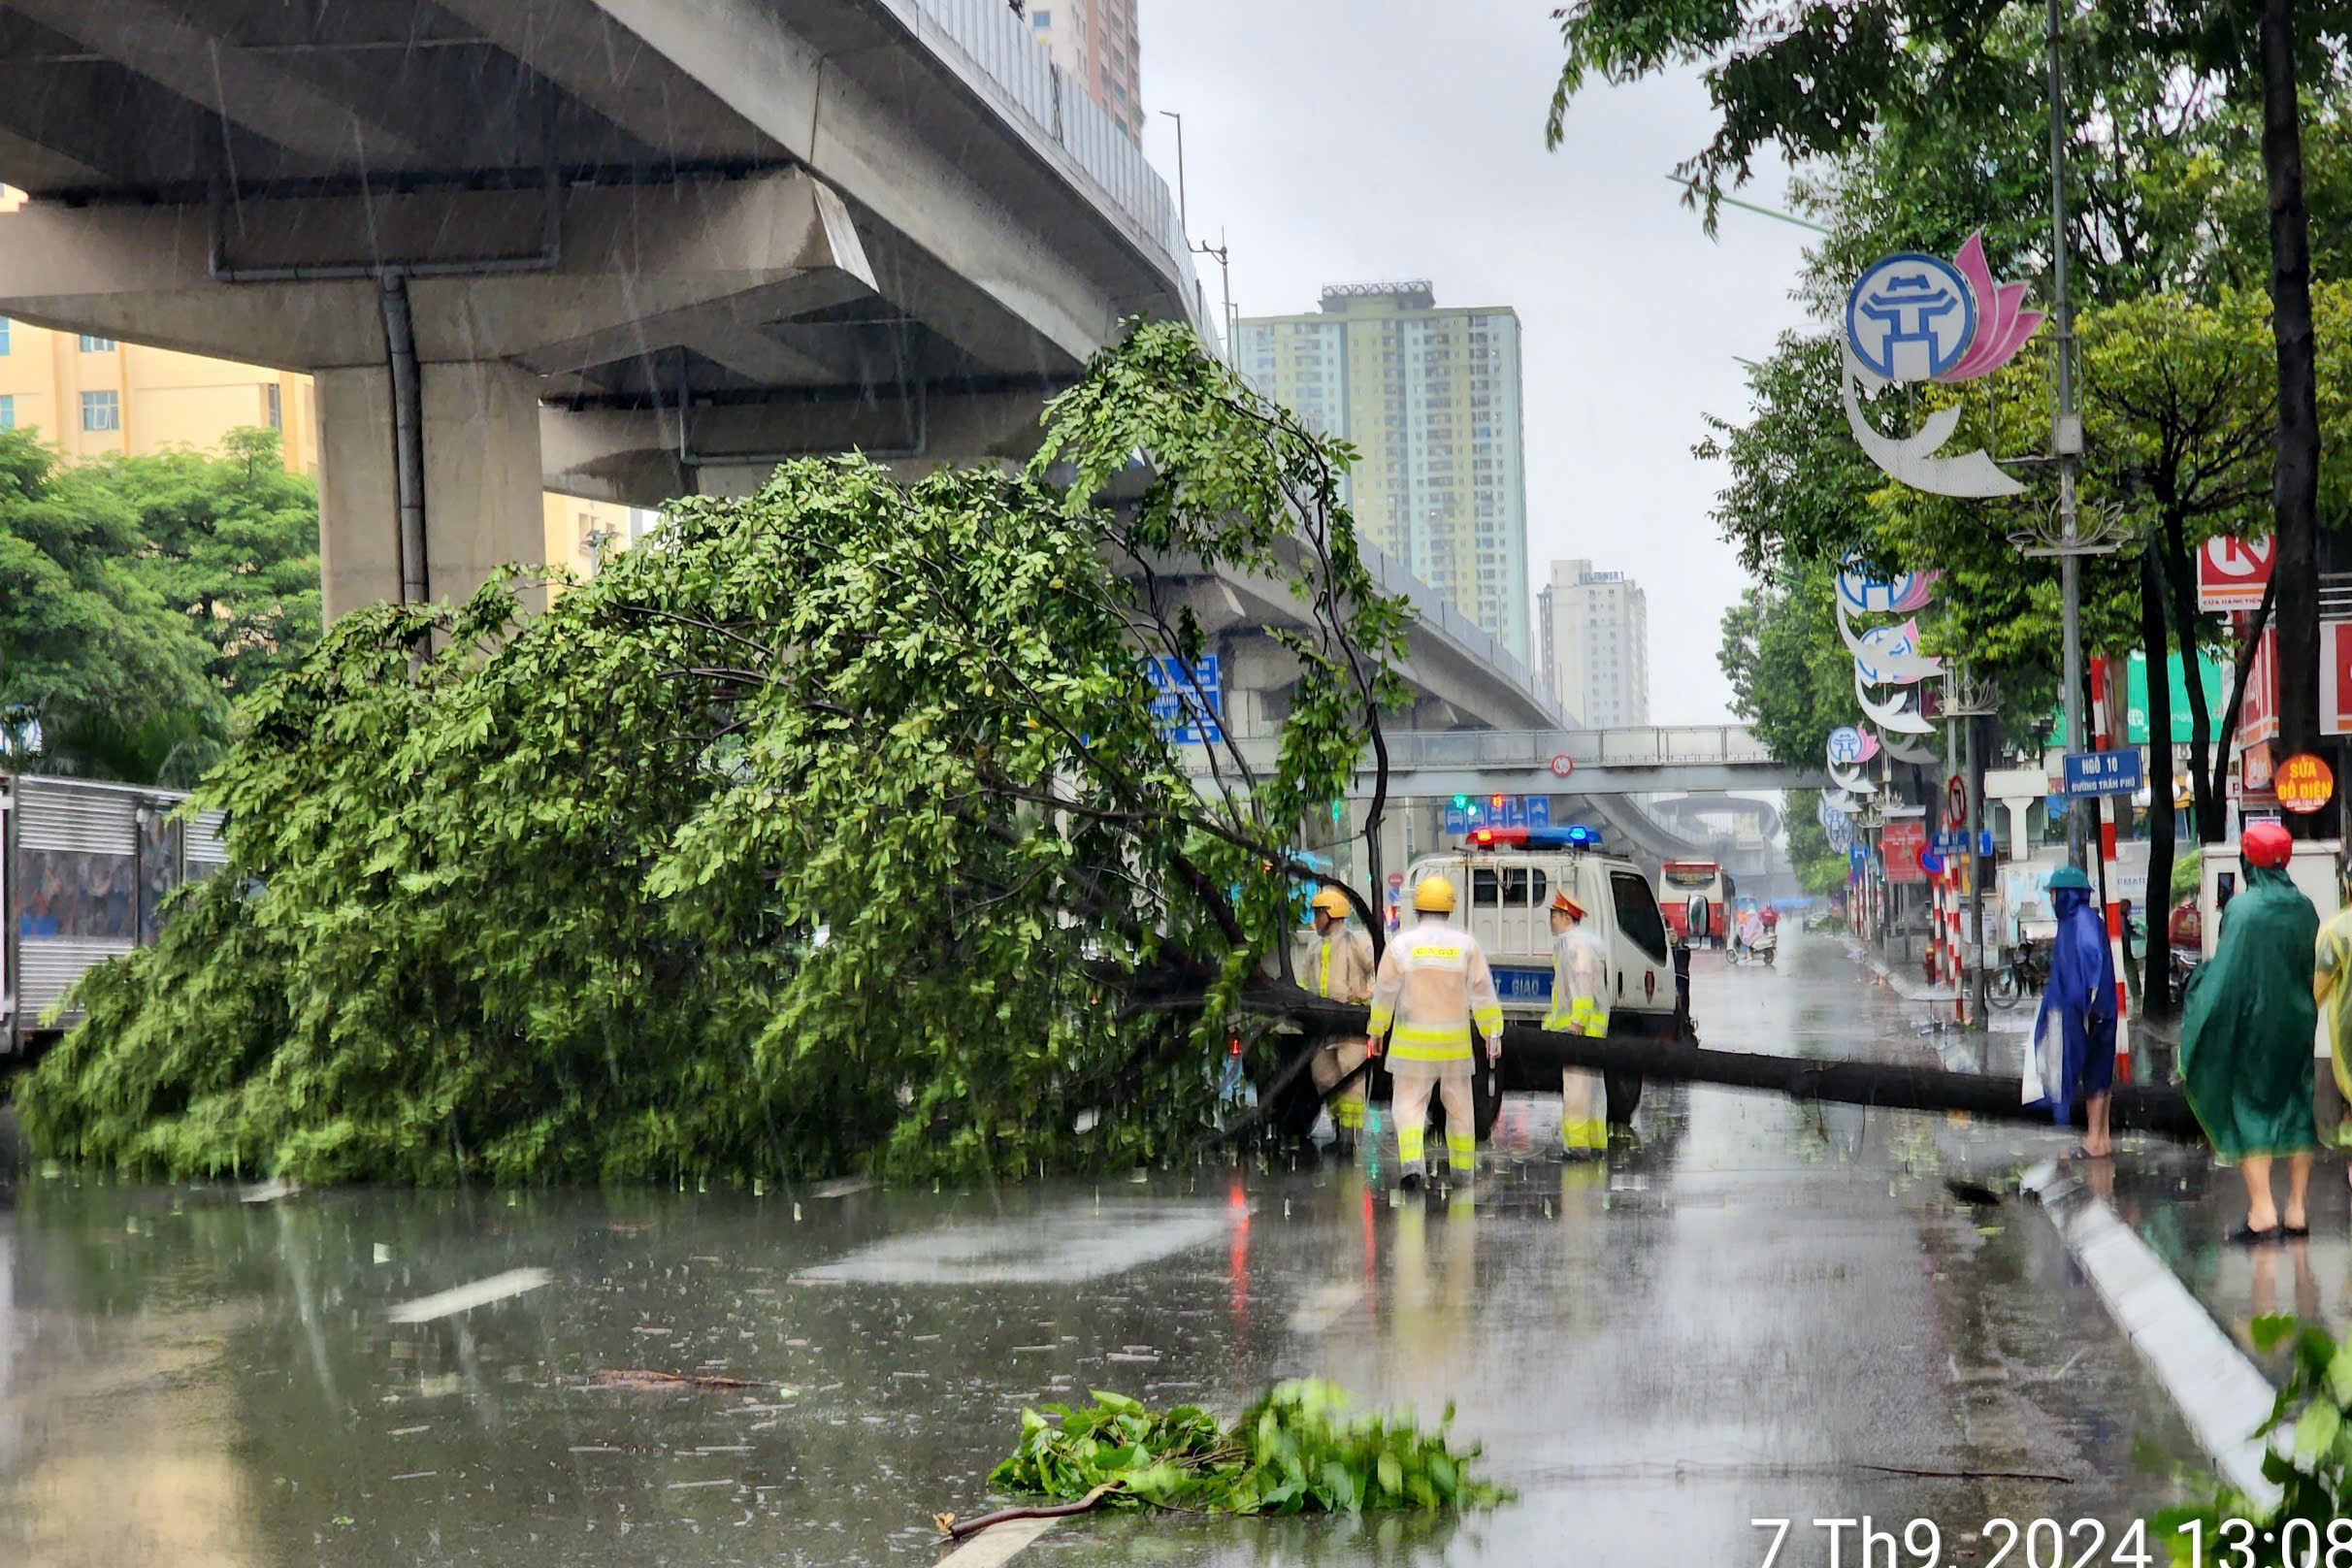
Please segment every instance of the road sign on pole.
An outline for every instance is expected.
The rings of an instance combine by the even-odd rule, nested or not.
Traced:
[[[1550,760],[1550,770],[1555,778],[1568,778],[1574,770],[1574,763],[1572,758],[1566,754],[1556,754]]]
[[[2065,794],[2071,798],[2135,794],[2142,785],[2141,761],[2138,750],[2112,750],[2084,753],[2071,753],[2065,757]]]

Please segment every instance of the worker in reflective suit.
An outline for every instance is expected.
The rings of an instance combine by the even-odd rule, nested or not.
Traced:
[[[1314,930],[1295,970],[1302,985],[1318,996],[1350,1003],[1363,1003],[1371,995],[1374,976],[1374,958],[1368,934],[1347,928],[1350,906],[1345,895],[1335,888],[1323,888],[1313,900]],[[1361,1076],[1334,1096],[1330,1090],[1365,1060],[1362,1038],[1350,1035],[1319,1048],[1309,1066],[1318,1092],[1327,1096],[1340,1155],[1352,1153],[1356,1137],[1365,1124],[1365,1083]]]
[[[1550,916],[1554,944],[1554,967],[1551,1009],[1543,1024],[1545,1029],[1587,1036],[1604,1036],[1608,1031],[1610,984],[1606,951],[1600,938],[1584,925],[1585,910],[1563,888],[1553,897]],[[1570,1160],[1600,1159],[1606,1152],[1606,1105],[1602,1075],[1596,1070],[1569,1066],[1562,1069],[1561,1139],[1564,1152]]]
[[[1455,890],[1447,878],[1430,875],[1414,889],[1417,923],[1390,942],[1381,962],[1373,990],[1366,1051],[1379,1058],[1384,1035],[1390,1036],[1388,1058],[1398,1133],[1401,1187],[1411,1190],[1423,1183],[1427,1103],[1434,1091],[1446,1110],[1448,1171],[1456,1180],[1468,1180],[1475,1166],[1475,1116],[1472,1086],[1472,1025],[1484,1039],[1490,1060],[1499,1059],[1503,1021],[1496,987],[1484,950],[1470,931],[1447,923],[1455,905]]]

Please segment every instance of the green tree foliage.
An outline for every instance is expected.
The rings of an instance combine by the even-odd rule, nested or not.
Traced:
[[[2186,277],[2268,282],[2277,395],[2271,512],[2276,542],[2282,743],[2303,750],[2316,739],[2318,459],[2314,312],[2303,133],[2307,114],[2323,128],[2338,121],[2352,11],[2293,0],[2133,0],[2068,15],[2061,49],[2070,58],[2069,164],[2097,174],[2106,198],[2078,205],[2089,233],[2069,235],[2068,251],[2081,261],[2114,264],[2108,299]],[[1712,224],[1721,192],[1751,178],[1756,153],[1774,147],[1793,160],[1840,159],[1857,196],[1920,183],[1927,193],[1906,214],[1913,223],[1942,223],[1976,202],[2021,197],[2047,104],[2037,42],[2045,8],[2013,0],[1957,7],[1892,0],[1793,11],[1749,0],[1577,0],[1555,11],[1566,51],[1547,128],[1556,147],[1573,98],[1594,78],[1619,82],[1677,67],[1698,66],[1717,114],[1715,134],[1682,168]],[[2269,265],[2259,269],[2208,253],[2248,235],[2257,209]],[[2341,181],[2330,155],[2316,189]],[[1857,238],[1877,220],[1858,216],[1843,238]],[[1907,233],[1910,245],[1955,238]]]
[[[459,608],[381,605],[341,618],[301,667],[249,701],[247,731],[198,798],[226,808],[230,866],[188,899],[158,944],[83,980],[88,1015],[19,1090],[26,1130],[49,1153],[176,1173],[263,1169],[308,1180],[641,1180],[832,1172],[853,1162],[963,1175],[1169,1157],[1212,1123],[1208,1075],[1246,1022],[1258,959],[1290,931],[1295,826],[1343,790],[1380,708],[1395,704],[1405,604],[1374,593],[1337,492],[1347,455],[1256,397],[1179,328],[1141,326],[1050,409],[1047,445],[1026,474],[946,470],[908,486],[860,458],[787,464],[750,500],[679,502],[668,531],[526,620],[502,579]],[[1193,658],[1206,639],[1166,560],[1289,581],[1306,626],[1282,634],[1300,677],[1275,768],[1252,773],[1234,749],[1206,793],[1153,721],[1137,648]]]
[[[1851,656],[1838,637],[1833,619],[1831,568],[1818,562],[1772,583],[1752,586],[1723,614],[1718,661],[1733,688],[1732,711],[1749,724],[1776,760],[1792,767],[1818,767],[1828,731],[1855,720]],[[1803,890],[1817,897],[1843,887],[1847,874],[1847,857],[1833,850],[1812,812],[1813,797],[1798,793],[1785,819],[1788,856]]]
[[[297,661],[318,637],[318,506],[313,481],[285,472],[274,431],[234,430],[218,458],[183,451],[66,466],[28,430],[0,432],[0,717],[13,766],[185,786],[220,756],[228,734],[231,702]]]
[[[68,471],[63,481],[71,491],[103,496],[131,511],[145,543],[136,560],[140,573],[213,649],[205,673],[232,698],[243,697],[299,662],[320,635],[319,513],[316,481],[285,468],[279,434],[267,428],[242,428],[228,433],[218,457],[183,450],[135,457],[113,456]]]
[[[29,430],[0,431],[0,753],[22,765],[112,772],[114,763],[139,769],[184,739],[219,731],[227,708],[220,693],[203,678],[206,650],[184,616],[175,616],[138,559],[147,541],[130,511],[80,487]]]

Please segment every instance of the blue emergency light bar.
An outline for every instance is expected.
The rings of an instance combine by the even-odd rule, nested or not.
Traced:
[[[1575,849],[1597,849],[1603,840],[1598,829],[1580,824],[1562,828],[1484,827],[1472,831],[1468,837],[1469,847],[1485,850],[1511,848],[1541,850]]]

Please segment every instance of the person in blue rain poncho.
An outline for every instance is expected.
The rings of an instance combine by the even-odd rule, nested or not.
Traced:
[[[2058,1123],[2071,1122],[2077,1101],[2085,1107],[2086,1134],[2076,1153],[2094,1159],[2110,1155],[2109,1111],[2114,1064],[2117,1000],[2115,977],[2106,924],[2095,904],[2091,883],[2082,869],[2069,866],[2054,871],[2048,884],[2058,924],[2051,947],[2050,973],[2028,1051],[2028,1101],[2047,1104]]]

